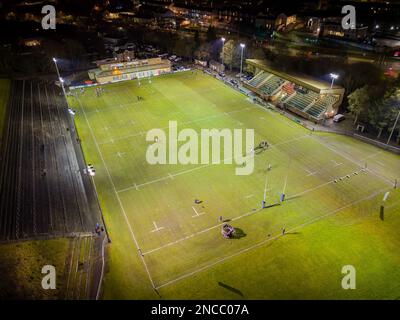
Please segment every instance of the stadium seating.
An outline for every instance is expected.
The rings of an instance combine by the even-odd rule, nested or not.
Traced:
[[[292,98],[288,99],[286,103],[290,106],[291,106],[299,110],[303,111],[312,103],[317,99],[319,95],[315,92],[311,91],[307,91],[306,93],[302,93],[305,91],[301,91],[297,90],[297,94],[292,97]]]
[[[282,87],[280,101],[283,102],[292,96],[296,92],[294,89],[294,84],[290,82],[286,82]]]
[[[307,113],[316,118],[320,118],[327,108],[333,104],[337,101],[337,100],[336,96],[329,95],[319,99],[318,101],[307,110],[306,111]]]
[[[250,80],[249,79],[248,84],[255,88],[265,80],[270,74],[266,72],[262,71],[257,74]]]
[[[269,77],[265,83],[260,87],[260,91],[264,94],[269,95],[271,95],[286,81],[281,78],[274,75],[271,76],[273,77]]]

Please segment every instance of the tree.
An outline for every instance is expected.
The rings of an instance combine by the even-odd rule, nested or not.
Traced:
[[[252,58],[250,59],[258,59],[262,60],[266,58],[266,55],[263,49],[259,47],[249,47],[248,50],[248,56]]]
[[[191,57],[193,53],[194,44],[193,43],[193,39],[180,39],[180,40],[175,42],[173,49],[173,51],[176,55],[186,57]]]
[[[362,62],[362,63],[347,64],[342,67],[344,75],[341,82],[342,86],[345,88],[346,92],[352,92],[358,88],[360,88],[365,85],[372,85],[377,86],[382,84],[382,74],[383,76],[382,70],[371,64]]]
[[[378,133],[377,138],[378,140],[380,138],[384,128],[388,126],[390,122],[392,115],[392,109],[390,105],[388,105],[387,101],[383,100],[375,100],[369,105],[368,114],[368,120],[369,124],[373,126],[374,128],[378,129]]]
[[[210,25],[207,30],[206,36],[207,42],[211,42],[217,39],[217,36],[216,31],[214,27]]]
[[[369,99],[370,99],[369,94],[368,86],[364,86],[364,87],[357,89],[352,93],[348,96],[348,109],[353,116],[355,117],[354,120],[354,124],[356,124],[360,115],[368,109]]]
[[[396,143],[399,144],[400,142],[400,121],[396,121],[400,111],[400,90],[398,85],[400,78],[400,77],[393,84],[397,86],[393,91],[391,87],[389,88],[387,96],[385,98],[385,103],[389,106],[391,114],[390,115],[390,127],[388,128],[389,132],[393,132],[397,130]]]
[[[201,44],[201,42],[199,32],[200,31],[196,30],[194,36],[194,50],[200,49],[199,48]]]
[[[224,45],[221,54],[223,57],[224,64],[228,65],[231,71],[234,68],[239,68],[240,66],[240,57],[241,59],[240,52],[239,43],[233,40],[228,40]]]
[[[194,56],[200,60],[210,60],[210,54],[211,48],[210,50],[211,45],[208,43],[204,43],[194,52]]]

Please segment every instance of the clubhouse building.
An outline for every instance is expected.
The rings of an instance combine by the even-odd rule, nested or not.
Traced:
[[[279,107],[288,110],[314,122],[321,122],[336,115],[343,99],[345,89],[336,85],[331,86],[330,83],[301,74],[287,73],[276,70],[270,66],[263,60],[247,59],[246,61],[248,68],[254,75],[252,79],[244,83],[244,86],[265,100],[269,101]]]
[[[171,72],[171,62],[166,59],[157,58],[141,59],[143,60],[135,59],[128,59],[108,59],[96,61],[98,68],[89,70],[88,74],[90,79],[100,84],[102,84],[120,81],[144,78],[155,76],[162,74]]]

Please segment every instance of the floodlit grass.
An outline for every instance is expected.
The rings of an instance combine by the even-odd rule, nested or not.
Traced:
[[[1,141],[5,123],[6,109],[10,92],[10,81],[7,79],[0,79],[0,143]]]
[[[5,244],[0,244],[0,272],[2,276],[0,283],[0,299],[58,299],[63,297],[66,281],[65,268],[69,250],[69,239],[55,239],[53,240],[46,240],[26,241],[17,243]],[[40,284],[44,276],[41,272],[43,265],[53,265],[56,269],[57,278],[56,279],[56,290],[44,290]]]
[[[158,298],[151,281],[162,298],[365,298],[396,298],[400,296],[398,264],[400,255],[394,250],[399,244],[400,210],[399,193],[393,190],[394,179],[399,178],[400,166],[399,157],[358,141],[332,134],[312,133],[277,113],[252,104],[246,97],[214,79],[199,72],[186,72],[154,78],[150,84],[148,80],[123,82],[103,86],[105,93],[97,98],[93,87],[69,97],[70,106],[77,111],[75,118],[87,162],[94,164],[96,171],[95,182],[111,238],[109,269],[105,277],[104,298]],[[204,165],[149,165],[145,156],[150,143],[145,141],[147,131],[154,128],[167,128],[169,119],[178,121],[178,129],[189,128],[196,130],[218,128],[241,129],[250,128],[255,130],[255,143],[266,140],[272,145],[268,150],[254,156],[255,171],[249,176],[235,176],[235,164]],[[341,289],[341,267],[348,264],[354,265],[358,273],[358,290],[350,291]],[[241,233],[240,239],[227,240],[222,238],[218,219],[221,215]],[[379,209],[383,194],[391,190],[384,222],[379,219]],[[266,178],[268,208],[260,211]],[[279,197],[287,176],[286,201],[279,205]],[[194,204],[195,198],[203,200],[201,205]],[[283,227],[289,234],[280,237]],[[145,256],[141,259],[137,245]],[[272,164],[272,171],[267,170],[268,164]]]

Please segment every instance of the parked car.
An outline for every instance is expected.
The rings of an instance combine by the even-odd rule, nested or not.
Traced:
[[[342,114],[338,114],[334,116],[333,119],[334,122],[338,123],[344,120],[345,120],[345,116]]]

